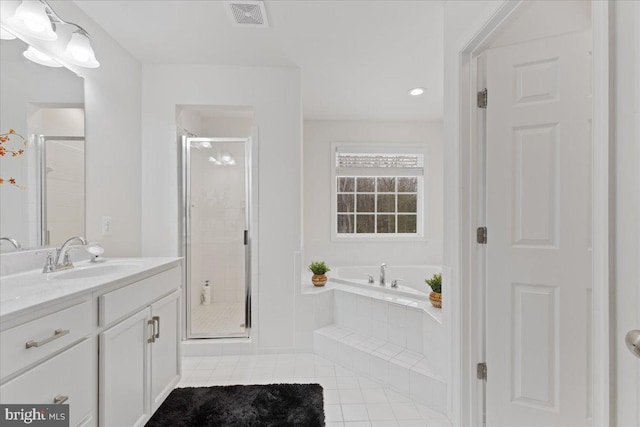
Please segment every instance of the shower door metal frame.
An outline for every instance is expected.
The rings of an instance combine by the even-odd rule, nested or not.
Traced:
[[[184,279],[184,293],[185,309],[184,336],[188,339],[210,339],[247,338],[251,337],[251,253],[252,243],[251,234],[252,172],[251,156],[252,152],[252,137],[242,138],[201,137],[181,136],[180,141],[180,169],[179,173],[180,183],[180,199],[181,213],[179,217],[181,222],[180,227],[180,251],[185,260],[183,273]],[[217,334],[195,334],[191,332],[191,294],[192,290],[191,283],[191,207],[191,142],[230,143],[244,143],[245,159],[245,224],[244,231],[245,261],[245,329],[243,333],[221,335]]]

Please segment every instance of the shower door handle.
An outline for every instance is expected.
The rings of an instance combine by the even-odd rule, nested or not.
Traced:
[[[251,322],[252,324],[251,315],[251,297],[248,293],[245,299],[245,325],[247,328],[251,328]]]

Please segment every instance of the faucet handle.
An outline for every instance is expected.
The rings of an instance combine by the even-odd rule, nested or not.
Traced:
[[[365,273],[363,274],[366,276],[368,276],[368,282],[369,284],[373,284],[374,282],[373,276],[371,274]]]
[[[394,279],[393,281],[392,279],[391,287],[396,288],[398,286],[398,282],[405,280],[403,279]]]
[[[47,255],[44,268],[43,269],[43,273],[49,273],[54,271],[55,270],[53,256],[52,252],[48,252]]]
[[[63,263],[64,263],[64,266],[72,266],[71,260],[70,257],[68,250],[67,252],[65,252]]]

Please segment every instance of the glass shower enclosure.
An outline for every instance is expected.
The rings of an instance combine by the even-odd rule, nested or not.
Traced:
[[[182,187],[182,253],[185,258],[186,320],[186,338],[219,338],[248,337],[251,325],[250,310],[251,301],[250,288],[250,221],[251,179],[250,138],[205,138],[184,136],[181,141]]]
[[[85,236],[85,138],[70,136],[53,136],[39,135],[37,139],[37,160],[38,164],[37,173],[37,193],[39,210],[38,214],[39,218],[38,240],[41,246],[60,245],[70,236]]]

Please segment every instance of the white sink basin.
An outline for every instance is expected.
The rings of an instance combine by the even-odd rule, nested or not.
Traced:
[[[52,275],[51,279],[63,280],[78,279],[98,277],[124,272],[133,268],[140,266],[140,264],[132,263],[122,263],[118,264],[110,264],[81,267],[77,267],[67,271],[62,272]]]

